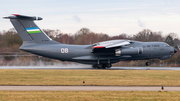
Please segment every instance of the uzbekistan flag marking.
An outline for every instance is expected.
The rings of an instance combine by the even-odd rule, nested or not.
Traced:
[[[41,32],[38,27],[34,27],[30,28],[25,28],[26,30],[29,34],[34,33],[41,33]]]

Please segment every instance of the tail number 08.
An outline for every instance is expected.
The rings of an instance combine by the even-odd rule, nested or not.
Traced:
[[[61,53],[68,53],[68,48],[61,48]]]

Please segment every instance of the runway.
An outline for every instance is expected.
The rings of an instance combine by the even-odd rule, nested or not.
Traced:
[[[154,86],[156,87],[150,86],[0,86],[0,90],[3,91],[161,91],[161,87],[159,86]],[[180,87],[164,87],[164,91],[180,91]]]
[[[161,86],[87,86],[84,85],[80,86],[0,86],[0,90],[2,91],[4,90],[13,91],[159,91],[161,90]],[[97,70],[95,69],[94,69],[89,66],[90,67],[86,66],[0,66],[0,69],[35,69],[39,70],[44,69],[50,70],[48,69],[66,70],[70,70],[68,69],[75,70]],[[113,67],[109,69],[106,70],[180,70],[180,67]],[[164,87],[164,91],[180,91],[180,87]]]
[[[74,66],[69,65],[71,66],[67,65],[69,66],[0,66],[0,69],[56,69],[69,70],[67,69],[76,70],[93,70],[91,69],[97,70],[95,69],[90,66],[85,66],[87,65],[83,66],[78,66],[72,65]],[[109,70],[180,70],[180,67],[111,67],[110,69],[106,69]]]

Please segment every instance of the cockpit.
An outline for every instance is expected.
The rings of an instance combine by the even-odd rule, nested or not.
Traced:
[[[170,45],[166,43],[165,42],[163,46],[170,47]]]

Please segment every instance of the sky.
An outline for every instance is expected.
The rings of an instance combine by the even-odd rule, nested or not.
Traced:
[[[38,16],[43,18],[43,20],[34,22],[42,29],[59,29],[61,32],[74,34],[75,33],[82,28],[88,28],[92,31],[98,33],[103,33],[107,34],[111,36],[118,35],[122,33],[127,33],[125,34],[131,35],[136,34],[144,29],[149,29],[156,32],[161,31],[165,35],[172,32],[176,33],[179,37],[180,31],[180,0],[10,0],[12,1],[4,0],[0,0],[0,17],[10,16],[12,14],[19,14],[33,16]],[[7,30],[14,27],[12,25],[8,20],[0,19],[0,31]]]

